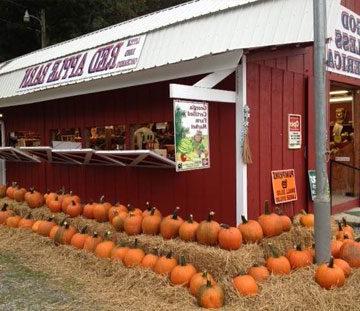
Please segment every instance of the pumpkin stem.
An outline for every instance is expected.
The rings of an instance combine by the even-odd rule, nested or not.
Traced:
[[[145,204],[146,210],[148,210],[150,213],[152,209],[153,208],[149,205],[151,204],[147,201]]]
[[[328,264],[328,267],[331,268],[335,267],[334,266],[334,259],[331,255],[330,260]]]
[[[297,252],[298,251],[302,251],[302,249],[301,244],[297,244],[296,247]]]
[[[32,218],[32,214],[30,211],[26,216],[25,218],[27,219],[31,219]]]
[[[56,195],[54,199],[56,201],[58,201],[58,196]]]
[[[128,211],[130,212],[134,210],[133,206],[129,203],[128,202],[127,207]]]
[[[268,200],[266,200],[265,199],[264,204],[265,215],[269,215],[270,213],[270,205]]]
[[[59,189],[58,194],[63,195],[65,194],[65,187],[63,186]]]
[[[65,229],[68,229],[70,225],[70,224],[65,221],[64,224]]]
[[[208,215],[208,217],[207,221],[210,222],[213,220],[215,213],[216,212],[210,211]]]
[[[193,223],[193,215],[191,214],[190,213],[187,221],[189,223]]]
[[[186,265],[186,261],[184,256],[182,254],[179,259],[180,264],[181,266],[185,266]]]
[[[85,234],[86,231],[88,227],[86,224],[80,231],[81,234]]]
[[[355,239],[356,242],[360,242],[360,237],[359,237]],[[344,238],[345,238],[345,237],[344,236]]]
[[[166,255],[166,258],[171,258],[172,256],[172,251],[168,251],[170,252]]]
[[[104,239],[108,239],[109,240],[111,236],[111,232],[110,231],[106,231],[104,235]]]
[[[76,205],[76,203],[73,199],[71,203],[73,204],[71,205]]]
[[[244,215],[241,215],[241,219],[243,224],[246,224],[248,221]]]
[[[271,251],[272,255],[274,258],[278,258],[279,256],[278,252],[275,248],[272,243],[268,243],[268,245]]]
[[[134,243],[134,248],[137,248],[138,246],[138,240],[139,239],[135,238]]]
[[[343,231],[342,225],[340,221],[337,222],[338,226],[338,230],[340,231]]]
[[[50,221],[54,220],[55,216],[56,215],[52,215],[48,217],[48,221]]]
[[[151,213],[149,214],[153,216],[155,212],[156,208],[154,207],[152,207],[150,212]]]
[[[98,232],[96,231],[93,232],[93,237],[96,238],[98,237]]]
[[[344,227],[349,226],[351,226],[347,224],[347,219],[346,221],[345,217],[342,218],[343,226]]]
[[[207,271],[203,271],[202,276],[203,278],[207,278],[208,272]]]
[[[34,187],[30,187],[29,189],[31,194],[33,194],[35,190]]]
[[[99,200],[99,203],[102,203],[100,204],[104,203],[105,196],[103,195],[102,195]]]
[[[8,206],[8,204],[6,203],[4,203],[2,209],[0,210],[5,211],[6,211]]]
[[[227,224],[221,223],[220,226],[225,229],[229,229],[231,227]]]
[[[178,212],[180,209],[180,207],[176,207],[173,213],[172,218],[173,219],[175,219],[176,220],[178,216]]]
[[[206,285],[207,287],[211,287],[211,282],[208,278],[207,281]]]

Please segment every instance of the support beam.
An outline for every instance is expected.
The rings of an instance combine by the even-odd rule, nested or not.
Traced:
[[[225,70],[214,72],[206,76],[193,85],[193,86],[198,87],[207,88],[211,89],[222,81],[230,75],[236,70],[234,69],[228,69],[226,70]]]

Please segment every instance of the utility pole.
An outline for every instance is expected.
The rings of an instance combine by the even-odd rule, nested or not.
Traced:
[[[315,201],[314,216],[315,214],[315,254],[317,263],[329,261],[330,257],[330,248],[331,230],[330,225],[331,219],[330,198],[327,171],[327,130],[326,117],[327,113],[326,96],[326,9],[326,0],[313,0],[314,20],[314,90],[315,116],[315,134],[316,156],[316,187],[317,191]]]

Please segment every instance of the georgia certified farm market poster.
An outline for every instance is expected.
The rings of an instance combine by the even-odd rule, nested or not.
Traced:
[[[175,151],[176,171],[184,171],[189,170],[209,168],[210,166],[209,130],[208,123],[208,103],[190,101],[174,100],[174,113]]]
[[[289,169],[287,170],[279,170],[271,172],[272,178],[272,182],[274,197],[275,204],[285,203],[297,200],[297,192],[296,187],[295,174],[294,169]]]

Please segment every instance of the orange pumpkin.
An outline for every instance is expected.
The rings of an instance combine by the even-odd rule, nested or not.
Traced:
[[[210,281],[208,280],[206,284],[200,287],[196,295],[197,301],[199,306],[205,308],[209,309],[214,308],[219,308],[223,306],[224,304],[224,292],[222,288],[217,285],[212,285]]]
[[[100,258],[110,258],[111,256],[112,251],[115,247],[115,243],[109,239],[111,235],[112,234],[108,231],[105,235],[105,239],[96,246],[95,251],[95,255]]]
[[[52,216],[47,220],[41,221],[38,228],[37,233],[43,236],[48,237],[52,228],[56,225],[53,220],[55,218]]]
[[[349,230],[344,230],[341,223],[342,222],[338,222],[338,230],[336,234],[336,239],[339,240],[343,241],[345,238],[345,237],[352,240],[354,239],[354,236],[352,232],[348,229]]]
[[[117,203],[116,205],[110,207],[108,214],[109,222],[112,223],[114,217],[119,214],[122,213],[126,213],[126,215],[128,211],[126,207],[123,205]]]
[[[189,286],[190,281],[191,279],[197,272],[194,266],[191,264],[186,263],[185,258],[184,256],[180,256],[180,264],[176,266],[171,270],[170,275],[170,281],[175,285],[180,285]]]
[[[86,203],[84,207],[82,213],[83,216],[88,219],[93,219],[94,217],[93,211],[94,209],[95,204],[93,203]]]
[[[57,198],[59,200],[57,201],[61,201],[59,199],[59,195],[57,193],[53,192],[49,192],[44,195],[45,203],[49,208],[49,203]]]
[[[269,270],[264,266],[254,266],[250,268],[249,269],[247,273],[254,278],[256,282],[262,282],[268,279],[269,275]]]
[[[257,284],[255,280],[252,276],[248,275],[240,275],[233,278],[233,283],[236,290],[243,296],[254,296],[258,294],[258,289],[259,291]]]
[[[308,214],[303,210],[301,211],[302,215],[300,217],[300,221],[301,225],[307,228],[313,228],[314,226],[314,215],[310,213]]]
[[[67,213],[67,209],[68,207],[72,202],[73,201],[80,204],[81,202],[79,196],[75,195],[74,196],[71,190],[69,193],[70,194],[64,194],[61,201],[62,201],[62,211],[65,213]]]
[[[197,241],[201,244],[208,245],[217,245],[218,241],[218,235],[220,230],[220,226],[219,223],[213,220],[215,214],[212,210],[208,215],[208,219],[203,221],[200,223],[198,228],[196,234]]]
[[[270,213],[269,208],[269,201],[265,201],[265,213],[261,215],[258,219],[258,221],[261,227],[262,227],[263,233],[265,237],[270,237],[280,235],[283,231],[282,222],[279,215],[278,215],[274,213]]]
[[[6,219],[6,224],[8,227],[17,228],[21,219],[22,218],[18,215],[14,215],[16,216],[11,216]]]
[[[54,238],[54,241],[56,245],[63,244],[69,245],[71,241],[71,239],[77,232],[77,230],[75,228],[65,221],[61,227],[59,228],[58,229]]]
[[[29,213],[26,217],[21,219],[19,222],[18,227],[24,229],[30,229],[30,231],[35,221],[31,218],[31,213]]]
[[[142,231],[142,216],[137,215],[132,212],[130,212],[124,221],[124,231],[129,235],[136,235],[141,233]]]
[[[330,289],[336,287],[340,287],[344,285],[345,279],[345,275],[342,269],[334,264],[334,260],[332,256],[329,263],[330,264],[323,264],[318,267],[317,268],[315,272],[315,281],[322,287],[326,289]]]
[[[37,208],[42,206],[44,202],[44,200],[43,195],[39,192],[34,190],[34,188],[30,188],[30,189],[29,193],[25,196],[25,200],[29,207],[32,208]]]
[[[169,275],[172,269],[177,265],[177,261],[176,259],[172,257],[172,252],[170,252],[165,256],[161,256],[157,261],[153,269],[155,273],[162,275]]]
[[[311,265],[313,261],[313,259],[309,252],[305,250],[302,250],[301,245],[297,245],[295,249],[292,249],[287,252],[286,256],[290,263],[292,269],[296,269],[307,266]]]
[[[225,224],[221,224],[221,228],[218,235],[218,241],[220,248],[222,248],[228,250],[235,250],[239,249],[242,244],[242,237],[241,233],[239,229],[235,227],[229,227],[231,226]]]
[[[155,213],[157,208],[153,207],[150,213],[146,214],[142,220],[142,232],[145,234],[152,235],[156,235],[158,234],[160,230],[161,217],[160,215]]]
[[[0,198],[4,198],[6,195],[6,189],[7,189],[6,185],[4,185],[0,184]]]
[[[292,222],[290,218],[286,215],[284,215],[282,210],[281,208],[277,208],[282,225],[283,232],[285,232],[290,231],[290,230],[292,226]]]
[[[7,218],[11,216],[12,216],[13,212],[9,210],[7,210],[8,204],[6,203],[4,203],[2,208],[0,212],[0,224],[5,224]]]
[[[87,226],[84,226],[80,231],[80,232],[73,235],[71,239],[70,244],[74,247],[78,249],[83,249],[85,241],[88,236],[85,232],[86,232]]]
[[[82,212],[82,207],[80,203],[73,200],[72,200],[68,206],[67,206],[66,210],[66,214],[68,214],[71,218],[79,216]]]
[[[184,222],[182,218],[178,216],[179,207],[176,207],[176,208],[172,215],[166,216],[166,217],[162,219],[160,226],[160,233],[164,239],[170,239],[174,238],[178,236],[179,229],[182,223]]]
[[[115,212],[115,216],[112,220],[112,224],[116,231],[123,231],[124,229],[124,224],[126,217],[127,219],[128,214],[127,212],[121,211],[120,212],[116,211]]]
[[[360,266],[360,243],[352,240],[346,239],[343,243],[343,244],[340,249],[340,258],[348,262],[351,267],[359,268]]]
[[[131,212],[136,215],[141,216],[143,216],[143,212],[142,210],[138,208],[134,208],[131,204],[127,204],[127,208],[129,212]]]
[[[273,246],[269,244],[269,246],[272,252],[272,257],[267,258],[265,265],[269,272],[275,275],[285,275],[290,274],[291,268],[291,266],[289,260],[284,256],[278,256],[278,255]]]
[[[54,240],[58,230],[60,227],[59,225],[55,225],[55,227],[54,225],[50,231],[49,236],[50,239]]]
[[[258,222],[254,220],[247,220],[243,215],[241,216],[242,220],[242,225],[241,223],[238,227],[242,235],[242,237],[245,243],[255,243],[262,239],[263,237],[263,232],[262,228]]]
[[[344,260],[339,258],[335,258],[337,259],[334,259],[334,265],[339,267],[343,270],[345,277],[348,277],[351,273],[351,268],[349,264]]]
[[[32,227],[33,228],[31,228],[34,233],[37,233],[39,225],[40,225],[41,221],[42,220],[38,220],[36,221],[35,221]]]
[[[6,196],[11,199],[14,199],[14,193],[16,189],[17,183],[15,182],[13,182],[11,186],[6,189]]]
[[[111,259],[117,261],[122,261],[129,249],[129,247],[114,247],[111,253]]]
[[[337,240],[332,240],[331,243],[330,248],[331,246],[331,255],[335,258],[339,258],[340,256],[340,251],[342,244],[343,246],[343,241]]]
[[[94,204],[93,211],[94,219],[99,222],[104,222],[108,221],[109,211],[111,207],[111,204],[107,202],[104,202],[104,196],[102,196],[97,204]]]
[[[185,241],[196,241],[196,234],[199,224],[199,223],[193,220],[193,216],[191,213],[187,221],[182,223],[179,229],[179,238]]]
[[[153,254],[149,253],[151,254],[146,254],[142,260],[141,264],[140,265],[145,268],[153,269],[156,263],[159,258],[157,255]]]
[[[60,198],[56,195],[53,200],[48,200],[48,201],[47,205],[51,212],[56,213],[58,213],[62,211],[61,202],[59,199]]]
[[[126,253],[123,259],[123,264],[127,267],[132,267],[139,266],[145,256],[145,252],[142,249],[138,248],[137,247],[137,240],[135,239],[134,247],[129,249]]]
[[[14,191],[14,199],[18,202],[23,202],[25,198],[25,193],[27,192],[25,188],[22,188],[16,187]]]
[[[191,294],[195,296],[201,286],[206,285],[208,280],[210,281],[211,285],[215,285],[216,283],[212,276],[206,271],[202,272],[199,272],[193,275],[193,276],[190,281],[189,286],[189,287]]]
[[[152,212],[153,207],[155,210],[153,214],[154,214],[160,217],[161,219],[162,217],[162,215],[160,211],[156,208],[151,206],[149,202],[146,202],[145,207],[147,208],[142,212],[142,216],[144,217],[150,215]]]
[[[350,237],[354,237],[354,229],[349,225],[348,225],[346,220],[344,216],[342,219],[343,226],[342,226],[344,231],[349,234],[347,235]]]
[[[85,238],[84,245],[83,249],[89,252],[94,252],[96,247],[102,240],[102,238],[97,235],[99,234],[95,231],[94,231],[92,236],[89,236]]]

